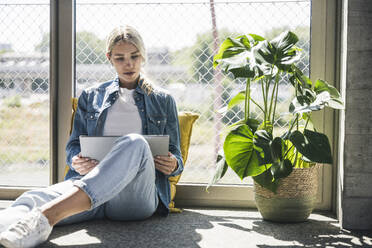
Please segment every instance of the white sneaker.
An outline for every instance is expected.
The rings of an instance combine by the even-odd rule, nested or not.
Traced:
[[[48,238],[53,228],[49,223],[47,218],[44,216],[39,208],[33,210],[29,213],[22,219],[15,223],[9,226],[7,230],[6,230],[0,234],[0,244],[8,248],[23,248],[34,247],[46,241]]]
[[[8,228],[4,225],[3,226],[0,222],[0,234]]]

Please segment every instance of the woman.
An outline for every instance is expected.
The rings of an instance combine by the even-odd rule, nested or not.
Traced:
[[[156,88],[145,79],[140,72],[145,60],[145,50],[142,39],[136,30],[129,26],[115,28],[107,38],[106,56],[117,72],[116,79],[88,89],[84,90],[79,98],[77,111],[74,120],[73,130],[66,147],[67,162],[70,167],[64,182],[43,189],[30,191],[23,194],[8,208],[0,212],[0,243],[6,247],[33,247],[47,240],[54,226],[79,222],[87,220],[107,218],[114,220],[139,220],[148,218],[156,212],[167,216],[170,199],[170,189],[168,177],[180,174],[184,168],[180,151],[178,117],[174,99],[166,93]],[[120,135],[110,152],[100,161],[80,156],[79,135]],[[149,146],[141,134],[168,134],[170,138],[169,152],[168,156],[157,156],[153,159]]]

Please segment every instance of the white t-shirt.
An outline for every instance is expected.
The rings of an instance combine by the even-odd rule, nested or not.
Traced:
[[[120,88],[119,93],[119,98],[115,102],[108,110],[103,132],[103,136],[119,136],[126,135],[132,133],[142,134],[142,123],[140,115],[133,96],[134,89]]]

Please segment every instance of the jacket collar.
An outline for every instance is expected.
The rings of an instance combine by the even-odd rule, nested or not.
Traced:
[[[106,88],[106,92],[109,94],[116,93],[118,93],[120,87],[119,84],[119,79],[117,75],[110,85]],[[140,77],[138,84],[135,90],[136,92],[142,94],[143,96],[145,92],[143,91],[142,87],[144,80],[144,78]]]

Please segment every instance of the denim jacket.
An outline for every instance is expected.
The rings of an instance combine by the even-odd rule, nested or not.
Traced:
[[[175,102],[172,96],[159,89],[154,88],[152,92],[148,94],[142,87],[143,79],[140,79],[134,94],[135,103],[138,108],[142,123],[142,133],[158,135],[168,134],[170,137],[169,151],[177,158],[178,167],[172,174],[168,176],[156,170],[156,185],[161,204],[158,209],[161,213],[165,215],[169,213],[168,205],[170,201],[170,185],[168,180],[169,176],[176,176],[183,171],[183,163],[180,148],[180,135],[178,118],[178,114]],[[84,90],[79,98],[74,120],[72,133],[66,146],[66,153],[67,157],[66,161],[70,168],[66,175],[65,180],[75,177],[80,175],[71,167],[72,158],[80,152],[79,136],[83,135],[98,136],[103,135],[103,130],[108,108],[110,108],[118,97],[119,91],[119,80],[117,76],[116,79],[101,84],[97,87],[92,87]]]

